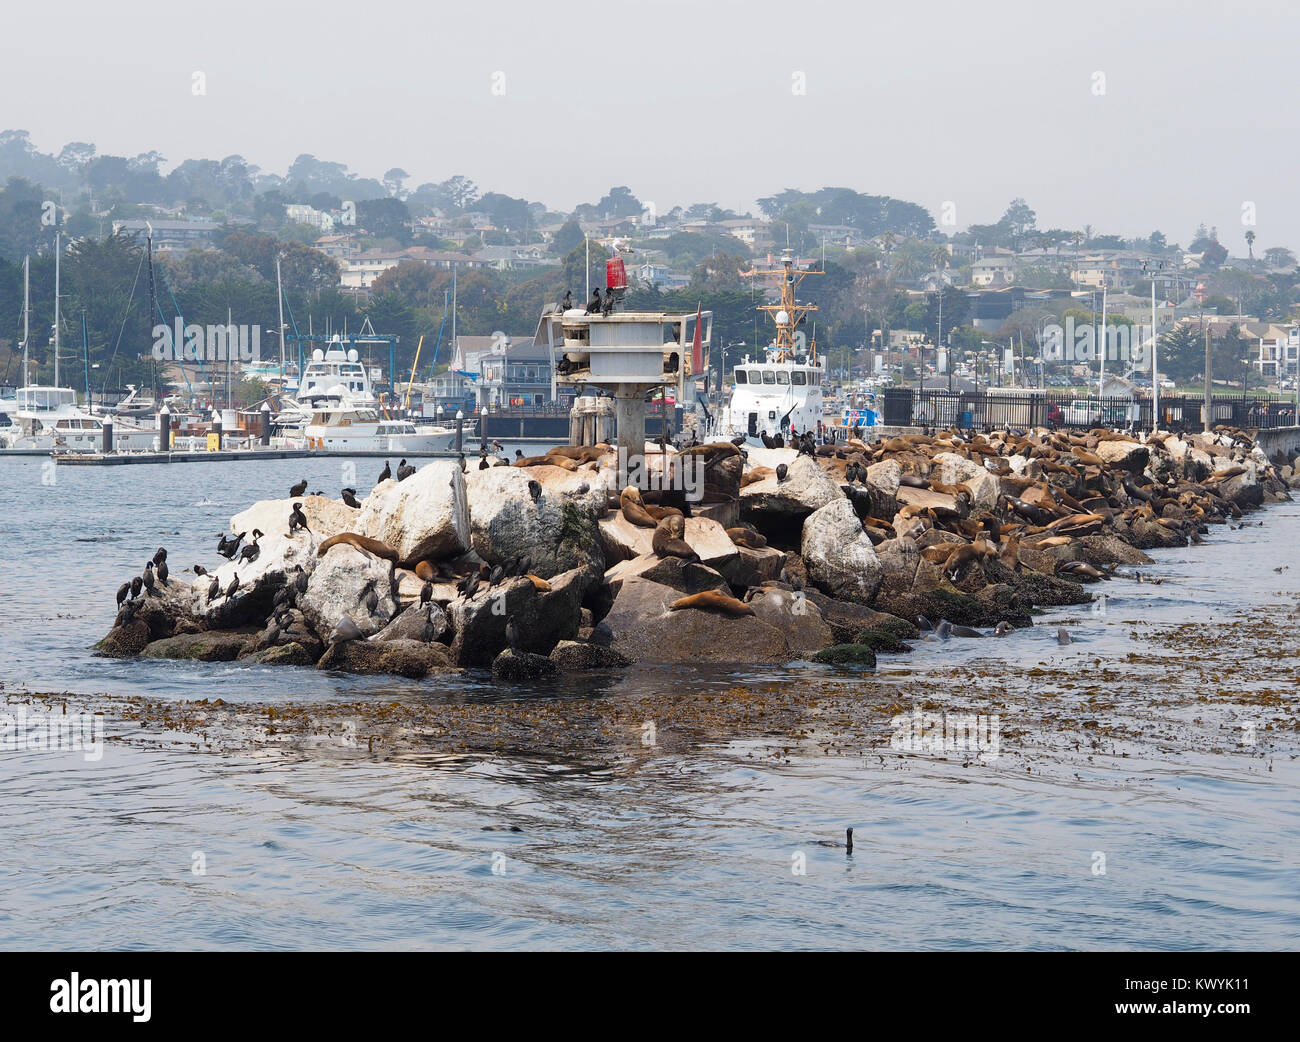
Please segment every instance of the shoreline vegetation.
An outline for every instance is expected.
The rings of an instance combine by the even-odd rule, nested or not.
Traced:
[[[197,577],[179,566],[122,585],[114,627],[96,646],[102,655],[282,664],[419,679],[453,670],[491,669],[497,680],[518,681],[639,664],[773,666],[803,661],[874,668],[877,653],[902,651],[925,630],[947,640],[1015,636],[1042,608],[1086,603],[1116,575],[1140,579],[1148,550],[1200,541],[1212,523],[1242,524],[1245,513],[1300,487],[1296,456],[1266,456],[1242,431],[1219,428],[1213,435],[1136,437],[1105,430],[911,434],[877,442],[744,451],[728,441],[646,456],[653,492],[619,487],[618,456],[608,446],[556,448],[541,456],[471,468],[442,460],[380,481],[356,509],[321,494],[258,502],[233,518],[220,546],[232,559]],[[702,465],[702,493],[689,502],[677,477]]]

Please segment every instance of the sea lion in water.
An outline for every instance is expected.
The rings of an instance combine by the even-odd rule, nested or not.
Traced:
[[[678,599],[668,606],[669,611],[691,609],[718,612],[734,616],[757,615],[750,605],[713,589]]]
[[[1069,633],[1065,628],[1062,627],[1057,630],[1057,642],[1062,645],[1067,645],[1073,643]]]
[[[317,556],[322,557],[331,547],[341,544],[347,544],[375,556],[395,563],[399,560],[396,551],[381,541],[354,532],[344,532],[328,538],[321,542],[317,549]],[[417,575],[419,575],[419,565],[417,565]]]
[[[683,538],[685,529],[684,518],[678,515],[672,515],[665,518],[657,524],[652,540],[652,549],[658,557],[676,557],[688,562],[700,560],[698,556]]]
[[[995,628],[993,636],[998,637],[1005,637],[1014,632],[1014,628],[1007,621],[1000,621]]]
[[[628,485],[620,495],[620,509],[624,518],[630,523],[637,526],[654,528],[659,524],[659,520],[651,516],[646,510],[638,489],[634,486]]]

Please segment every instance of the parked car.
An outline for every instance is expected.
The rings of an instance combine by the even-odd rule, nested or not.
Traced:
[[[1062,410],[1064,424],[1068,426],[1084,426],[1088,427],[1104,425],[1115,427],[1126,427],[1132,419],[1136,419],[1135,412],[1139,407],[1135,404],[1128,406],[1108,403],[1104,407],[1101,401],[1093,399],[1072,400]]]

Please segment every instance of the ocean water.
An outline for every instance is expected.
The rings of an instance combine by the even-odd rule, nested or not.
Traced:
[[[799,746],[780,756],[753,736],[671,743],[630,758],[598,755],[575,733],[572,748],[455,755],[433,749],[380,758],[229,741],[218,752],[188,741],[138,741],[139,724],[114,712],[136,698],[259,703],[527,705],[560,698],[598,713],[645,696],[706,700],[740,684],[800,692],[823,682],[829,671],[808,665],[760,672],[643,668],[532,687],[497,688],[485,674],[413,682],[231,664],[96,659],[88,649],[112,624],[115,588],[163,544],[174,570],[214,560],[215,534],[250,501],[284,494],[300,478],[334,496],[347,483],[365,495],[383,463],[372,459],[54,468],[39,459],[0,459],[0,675],[14,712],[26,692],[69,692],[104,709],[108,741],[101,759],[31,748],[0,751],[0,946],[7,948],[926,948],[1157,949],[1290,948],[1300,942],[1300,821],[1294,684],[1266,713],[1259,747],[1226,736],[1244,710],[1204,706],[1205,674],[1150,663],[1156,655],[1207,656],[1168,642],[1172,626],[1222,626],[1253,611],[1280,618],[1295,610],[1295,577],[1300,575],[1300,504],[1273,505],[1240,530],[1217,527],[1206,544],[1162,553],[1144,572],[1163,584],[1105,583],[1106,609],[1060,608],[1005,640],[921,641],[911,655],[882,657],[878,671],[846,682],[863,705],[914,705],[920,691],[1006,716],[998,759],[890,754],[887,726],[869,753],[824,754]],[[1079,747],[1077,712],[1053,716],[1029,670],[1065,673],[1103,693],[1135,677],[1161,708],[1119,707],[1140,722],[1108,748]],[[1252,676],[1252,652],[1278,677],[1280,655],[1295,655],[1294,622],[1289,646],[1232,647],[1238,685]],[[996,674],[998,699],[968,678]],[[1075,636],[1068,647],[1055,642],[1058,624]],[[854,827],[853,854],[836,845]]]

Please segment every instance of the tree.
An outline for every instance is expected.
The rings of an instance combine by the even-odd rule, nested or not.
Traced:
[[[553,246],[555,253],[562,255],[566,254],[584,242],[585,237],[580,226],[577,221],[571,219],[561,226],[554,236],[553,241]]]
[[[412,233],[409,226],[411,221],[409,210],[401,200],[393,197],[385,197],[377,199],[362,200],[357,203],[357,221],[360,228],[377,238],[393,238],[404,246],[410,243]]]
[[[407,194],[404,190],[403,185],[410,175],[403,169],[395,167],[388,170],[383,176],[382,183],[392,197],[402,199]]]
[[[1297,262],[1295,254],[1289,249],[1282,247],[1270,247],[1264,251],[1262,259],[1269,268],[1294,268]]]
[[[1256,234],[1253,229],[1247,229],[1244,236],[1246,242],[1248,247],[1248,257],[1250,260],[1254,260],[1253,251],[1253,246],[1256,239]]]
[[[999,222],[1007,227],[1014,243],[1018,246],[1026,233],[1036,226],[1036,215],[1023,198],[1017,197],[1010,204]]]

